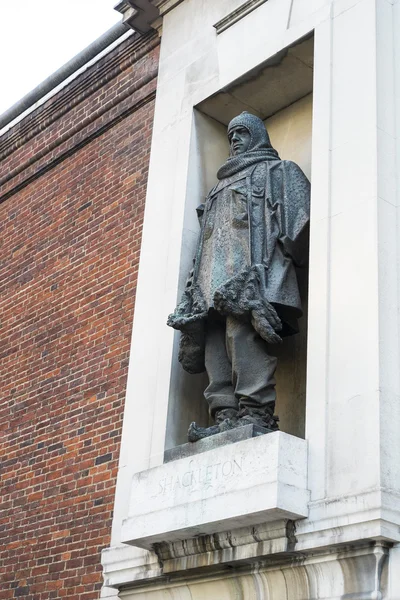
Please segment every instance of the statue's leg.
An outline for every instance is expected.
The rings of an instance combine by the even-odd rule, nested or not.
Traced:
[[[276,420],[273,416],[276,398],[275,381],[275,373],[277,362],[276,358],[268,354],[268,346],[249,323],[240,322],[232,317],[228,317],[226,327],[226,345],[229,357],[232,363],[234,391],[240,410],[239,415],[241,424],[254,423],[272,429],[277,429]]]
[[[209,410],[211,417],[215,419],[217,413],[222,410],[229,409],[239,410],[239,406],[238,401],[235,395],[232,380],[232,366],[227,354],[225,342],[225,334],[226,324],[223,320],[212,319],[207,324],[205,346],[205,364],[207,373],[209,380],[209,384],[205,390],[204,395],[209,405]]]
[[[204,395],[208,403],[210,415],[215,421],[215,425],[206,428],[200,427],[195,423],[190,424],[188,435],[189,441],[194,442],[209,436],[234,428],[237,424],[237,417],[239,409],[239,404],[234,392],[232,381],[232,366],[228,358],[225,342],[225,322],[221,319],[211,317],[206,326],[205,355],[205,364],[210,383],[205,390]]]

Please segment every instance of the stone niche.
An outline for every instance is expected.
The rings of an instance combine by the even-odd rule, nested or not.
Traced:
[[[181,274],[177,299],[181,296],[187,275],[191,268],[199,229],[195,210],[216,182],[216,171],[225,160],[229,152],[226,136],[226,126],[233,117],[245,110],[257,115],[265,121],[273,144],[282,158],[292,160],[301,166],[307,177],[311,179],[312,94],[313,90],[313,37],[311,36],[282,51],[226,88],[200,103],[194,110],[185,213],[184,233],[181,257]],[[307,345],[307,292],[308,276],[307,269],[300,269],[298,275],[304,312],[298,335],[285,339],[281,345],[273,347],[271,354],[278,356],[276,413],[280,416],[280,430],[304,439],[305,431],[306,365]],[[176,334],[170,386],[168,419],[166,435],[166,449],[185,443],[189,423],[194,420],[205,427],[208,423],[207,406],[202,394],[207,382],[206,375],[193,376],[184,372],[177,359],[179,334]]]
[[[203,397],[207,377],[187,375],[177,361],[179,334],[175,337],[175,353],[172,366],[164,463],[133,475],[128,516],[123,522],[121,537],[123,543],[154,551],[162,563],[164,573],[182,570],[181,557],[187,562],[185,568],[196,568],[210,560],[209,549],[224,549],[224,555],[216,561],[225,563],[258,558],[263,555],[290,552],[293,547],[295,521],[308,516],[309,491],[307,487],[307,442],[304,438],[306,375],[307,271],[299,272],[304,311],[300,334],[286,340],[273,350],[279,358],[277,378],[278,401],[276,410],[281,420],[281,431],[255,437],[245,437],[241,427],[227,444],[220,443],[222,437],[231,433],[226,432],[193,445],[186,444],[188,424],[195,419],[201,425],[208,425],[207,405]],[[178,298],[191,268],[199,231],[196,209],[216,181],[216,171],[228,155],[226,127],[232,117],[247,109],[265,121],[273,144],[283,158],[296,161],[310,178],[313,67],[312,69],[313,41],[311,37],[287,49],[225,89],[202,102],[194,109],[189,157]]]

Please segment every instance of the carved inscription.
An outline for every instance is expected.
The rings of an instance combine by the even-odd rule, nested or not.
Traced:
[[[179,489],[187,489],[189,493],[200,488],[206,488],[217,486],[225,480],[243,472],[243,455],[242,457],[224,461],[210,465],[188,470],[182,474],[178,474],[163,478],[159,483],[159,487],[156,495],[163,495],[173,493]]]

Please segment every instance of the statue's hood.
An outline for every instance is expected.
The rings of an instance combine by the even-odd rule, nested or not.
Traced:
[[[233,127],[244,127],[249,131],[251,138],[248,150],[244,153],[229,157],[219,170],[217,176],[220,180],[233,175],[247,167],[251,166],[263,161],[280,160],[278,153],[271,145],[270,139],[263,122],[260,118],[247,112],[242,112],[229,123],[228,128],[228,136]]]
[[[251,138],[249,147],[247,151],[248,152],[261,149],[270,149],[272,148],[269,136],[262,120],[258,117],[245,111],[233,119],[229,123],[227,132],[228,136],[234,127],[243,127],[247,129]]]

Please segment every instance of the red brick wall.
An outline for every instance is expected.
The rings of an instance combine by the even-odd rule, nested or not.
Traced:
[[[99,598],[101,585],[100,551],[109,544],[136,285],[151,136],[159,43],[155,35],[139,39],[134,35],[0,139],[0,301],[0,455],[2,466],[0,517],[0,599],[46,600],[52,598],[87,600]]]

